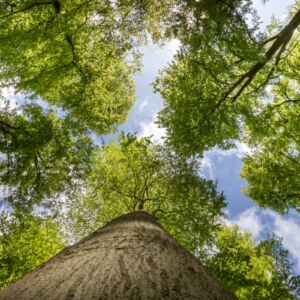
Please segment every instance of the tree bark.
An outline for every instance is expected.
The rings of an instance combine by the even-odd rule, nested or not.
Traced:
[[[121,216],[74,245],[65,249],[60,253],[38,268],[25,276],[20,280],[10,285],[0,293],[0,299],[20,299],[25,300],[36,299],[82,299],[86,300],[95,299],[99,300],[134,299],[138,300],[163,299],[182,299],[187,300],[191,299],[206,300],[238,300],[231,294],[200,264],[198,260],[194,257],[172,238],[156,221],[154,217],[143,211],[133,213]]]

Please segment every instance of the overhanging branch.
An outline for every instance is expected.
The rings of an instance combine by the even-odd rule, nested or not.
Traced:
[[[279,63],[282,55],[286,49],[292,37],[295,30],[299,27],[300,23],[300,9],[294,16],[291,20],[283,29],[280,33],[266,40],[263,44],[266,44],[271,41],[274,40],[273,44],[270,47],[265,54],[265,59],[256,63],[249,71],[245,73],[226,91],[224,95],[216,104],[200,121],[196,127],[199,127],[221,106],[221,104],[229,99],[233,101],[236,101],[247,87],[251,84],[255,77],[276,54],[274,66],[270,71],[267,77],[269,80],[272,74]],[[267,80],[263,83],[267,84]]]

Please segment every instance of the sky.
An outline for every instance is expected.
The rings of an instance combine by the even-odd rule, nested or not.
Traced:
[[[208,178],[218,181],[218,190],[224,191],[228,204],[226,210],[229,219],[228,223],[233,224],[238,224],[242,230],[246,230],[251,232],[258,241],[266,238],[273,232],[283,238],[283,245],[289,250],[292,259],[295,263],[295,271],[300,275],[300,239],[294,238],[299,236],[300,228],[300,218],[298,214],[292,211],[287,215],[283,216],[268,209],[262,209],[255,205],[252,200],[246,197],[241,190],[247,183],[239,177],[242,164],[242,159],[249,151],[248,147],[244,144],[238,143],[236,148],[228,151],[222,151],[216,148],[210,151],[205,153],[202,165],[202,172]],[[172,58],[179,46],[178,41],[171,41],[161,48],[157,46],[151,46],[142,49],[143,55],[143,67],[140,73],[135,78],[137,89],[137,100],[129,116],[127,123],[119,127],[119,131],[130,132],[137,132],[139,136],[147,136],[152,135],[154,140],[160,141],[164,134],[164,130],[158,127],[155,122],[157,113],[163,108],[163,102],[159,95],[153,93],[153,89],[151,85],[160,70],[167,66],[171,62]],[[264,29],[270,21],[273,15],[277,18],[283,18],[289,5],[293,4],[295,0],[269,0],[264,4],[262,0],[254,0],[254,5],[257,10],[262,22],[261,27]]]
[[[218,182],[218,189],[224,192],[228,202],[228,207],[225,209],[229,219],[226,223],[233,224],[238,224],[243,230],[247,230],[251,232],[257,240],[261,240],[265,238],[273,232],[283,238],[283,245],[288,249],[295,264],[295,271],[300,275],[300,238],[298,238],[300,230],[300,217],[296,212],[292,211],[287,215],[283,216],[267,209],[262,209],[258,207],[248,198],[242,193],[241,189],[247,183],[239,177],[242,164],[242,159],[249,151],[248,147],[244,144],[238,143],[236,148],[228,151],[222,151],[216,148],[205,153],[202,165],[202,171],[204,176]],[[178,41],[173,40],[162,47],[155,46],[151,46],[142,49],[143,55],[143,67],[140,73],[135,76],[137,92],[137,97],[136,102],[125,124],[119,127],[119,132],[123,131],[128,132],[137,132],[140,137],[152,135],[154,140],[160,141],[164,134],[164,130],[158,127],[155,122],[157,113],[163,108],[163,102],[158,94],[154,94],[151,84],[155,79],[159,71],[168,65],[179,46]],[[262,0],[254,0],[254,5],[262,21],[262,28],[266,27],[273,15],[279,18],[283,18],[287,6],[293,4],[295,0],[269,0],[264,5]],[[14,94],[14,90],[5,90],[2,95],[12,100],[16,103],[22,102],[22,96]],[[107,136],[105,140],[109,139],[113,136]]]

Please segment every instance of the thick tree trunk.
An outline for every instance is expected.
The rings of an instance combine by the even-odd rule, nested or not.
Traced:
[[[24,300],[71,299],[97,300],[134,299],[138,300],[163,299],[182,299],[187,300],[191,299],[206,300],[236,300],[200,263],[170,236],[160,226],[152,216],[142,211],[121,216],[73,246],[67,248],[44,264],[18,281],[10,285],[0,293],[0,299]]]

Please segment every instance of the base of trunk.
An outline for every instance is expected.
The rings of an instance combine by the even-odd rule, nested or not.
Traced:
[[[21,299],[25,300],[36,299],[82,299],[86,300],[95,299],[101,300],[132,299],[140,300],[161,299],[231,300],[237,299],[231,294],[187,251],[170,236],[166,232],[156,221],[154,217],[145,212],[141,211],[129,214],[116,219],[73,246],[67,248],[47,262],[18,281],[10,285],[0,293],[0,299]]]

